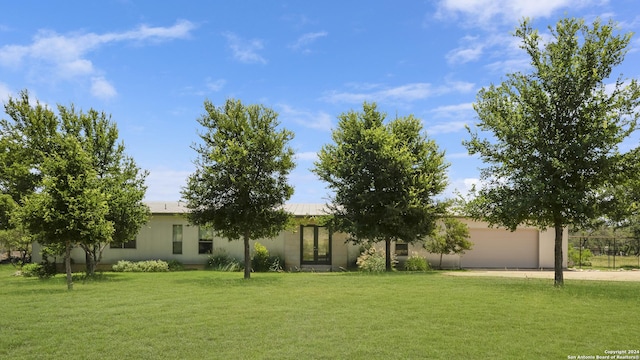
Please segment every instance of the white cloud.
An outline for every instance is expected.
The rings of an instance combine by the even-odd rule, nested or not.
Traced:
[[[454,179],[445,190],[443,195],[448,198],[451,198],[459,194],[468,199],[470,192],[474,185],[477,187],[481,185],[480,179],[476,178],[461,178],[459,179]]]
[[[226,80],[222,79],[213,80],[209,78],[207,78],[205,83],[206,83],[207,90],[208,89],[215,92],[222,90],[222,89],[226,83]]]
[[[304,34],[297,39],[294,43],[289,46],[292,49],[296,51],[301,51],[306,53],[309,52],[308,46],[320,38],[328,36],[328,32],[324,31],[319,32],[315,32],[309,33]]]
[[[148,187],[145,197],[145,201],[173,201],[181,199],[181,190],[186,184],[187,178],[193,172],[191,171],[170,169],[168,168],[158,168],[149,170],[149,174],[146,179],[146,183]]]
[[[465,48],[466,47],[460,47],[450,51],[446,54],[446,59],[449,64],[463,64],[472,61],[478,60],[481,56],[483,54],[484,46],[483,44],[475,44],[474,46]]]
[[[466,125],[469,124],[465,121],[449,121],[451,122],[442,123],[427,127],[426,131],[430,135],[450,133],[458,132],[464,130]]]
[[[133,30],[122,32],[113,32],[100,34],[92,33],[76,33],[64,35],[53,31],[41,30],[34,36],[32,42],[26,45],[5,45],[0,48],[0,66],[18,68],[25,67],[29,73],[37,73],[39,77],[55,81],[74,79],[80,77],[95,77],[97,72],[92,62],[89,58],[89,54],[99,48],[108,44],[120,42],[142,42],[146,41],[157,42],[188,37],[195,25],[188,21],[182,20],[169,27],[153,27],[142,25]],[[106,81],[103,77],[101,81],[97,81],[97,86],[103,90],[108,90],[103,86]],[[96,86],[96,82],[92,80],[92,87]],[[98,90],[97,94],[106,94]],[[111,90],[115,91],[112,86]]]
[[[315,161],[318,159],[317,154],[317,152],[301,152],[295,154],[295,158],[298,160],[305,161]]]
[[[235,59],[243,63],[260,63],[265,64],[267,63],[266,59],[261,56],[258,51],[263,49],[264,47],[263,41],[258,39],[246,40],[241,38],[235,34],[230,32],[227,32],[223,34],[226,38],[229,46]]]
[[[321,111],[315,112],[297,109],[285,104],[279,104],[280,114],[283,119],[287,120],[289,119],[294,122],[303,126],[314,129],[325,131],[330,131],[333,125],[332,121],[333,117],[327,113]]]
[[[379,90],[367,92],[330,91],[321,98],[325,101],[333,103],[361,103],[365,101],[378,102],[406,103],[448,93],[455,92],[465,93],[473,90],[475,85],[473,83],[458,81],[447,81],[444,86],[434,87],[429,83],[413,83],[392,87],[383,88]],[[374,89],[380,88],[376,86]]]
[[[13,96],[11,91],[7,85],[1,82],[0,83],[0,104],[2,104],[6,103],[9,99],[10,96]]]
[[[95,97],[106,100],[115,97],[117,94],[117,92],[113,85],[103,77],[93,77],[91,80],[91,94]]]
[[[547,18],[563,9],[568,9],[572,10],[588,6],[604,4],[607,0],[496,0],[441,0],[438,5],[438,9],[435,16],[440,19],[456,18],[461,15],[465,24],[470,26],[491,27],[497,24],[513,24],[519,22],[523,17],[542,18]]]

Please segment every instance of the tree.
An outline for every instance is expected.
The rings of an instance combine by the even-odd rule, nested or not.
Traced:
[[[18,217],[28,228],[31,233],[37,235],[45,245],[50,244],[55,246],[63,244],[65,249],[65,266],[68,291],[73,289],[70,252],[73,246],[87,241],[108,242],[113,232],[113,224],[105,218],[108,212],[107,196],[103,193],[90,156],[82,147],[81,142],[73,136],[57,134],[52,153],[46,157],[41,165],[41,172],[44,174],[40,191],[27,196],[23,200],[23,206],[18,210]]]
[[[590,28],[583,20],[563,19],[551,30],[552,40],[541,43],[541,36],[524,20],[514,35],[522,40],[522,47],[531,58],[531,73],[509,73],[506,80],[498,86],[492,85],[479,91],[474,107],[479,117],[479,129],[491,132],[492,138],[483,138],[470,131],[471,140],[463,142],[471,154],[478,154],[489,166],[482,170],[483,185],[470,205],[472,216],[512,230],[521,224],[530,224],[543,228],[552,227],[555,231],[554,285],[563,286],[562,251],[562,235],[565,227],[583,223],[602,215],[604,197],[600,196],[604,187],[618,184],[634,176],[632,168],[637,166],[637,149],[625,154],[619,152],[618,145],[636,129],[640,91],[636,80],[625,81],[619,76],[611,86],[605,84],[615,66],[623,61],[632,34],[616,35],[614,23],[603,24],[597,19]]]
[[[144,181],[148,173],[139,169],[133,160],[124,153],[124,145],[118,142],[118,131],[116,126],[105,113],[91,109],[85,113],[76,111],[73,105],[67,107],[58,105],[58,115],[38,102],[32,105],[26,90],[16,99],[10,98],[4,109],[12,120],[0,120],[0,164],[7,165],[0,167],[0,190],[11,197],[18,207],[24,206],[24,199],[43,189],[43,179],[52,174],[47,174],[46,170],[60,170],[52,166],[44,166],[47,161],[65,151],[87,157],[101,193],[105,194],[108,208],[105,220],[111,222],[114,228],[112,236],[107,238],[87,237],[76,243],[85,250],[87,263],[87,274],[92,275],[104,249],[112,241],[119,243],[133,239],[142,224],[146,222],[149,214],[148,207],[142,202],[146,189]],[[74,139],[80,146],[83,152],[74,152],[61,145],[71,141]],[[0,220],[10,215],[0,207]],[[45,239],[37,240],[46,245],[49,241]]]
[[[435,227],[436,220],[444,213],[445,204],[435,201],[434,197],[442,192],[446,185],[446,164],[444,160],[444,152],[440,152],[435,142],[428,139],[422,132],[421,121],[412,116],[398,118],[384,125],[385,114],[379,112],[375,104],[364,103],[362,113],[351,111],[339,116],[338,127],[332,133],[333,144],[325,145],[320,151],[313,170],[328,186],[335,193],[328,207],[333,215],[333,227],[350,235],[353,243],[375,243],[384,240],[386,251],[386,270],[391,271],[391,242],[401,240],[411,243],[431,234]]]
[[[454,217],[445,217],[441,226],[440,224],[438,230],[424,245],[425,249],[432,253],[440,255],[439,264],[438,268],[442,269],[442,259],[444,254],[464,254],[465,251],[471,249],[473,244],[468,240],[470,236],[468,226]]]
[[[249,239],[272,237],[276,235],[286,227],[291,215],[283,209],[283,204],[293,195],[293,188],[287,183],[287,176],[294,167],[293,151],[287,144],[293,137],[293,133],[285,129],[278,130],[277,112],[261,105],[243,105],[240,100],[228,99],[223,107],[215,107],[208,99],[204,103],[205,113],[197,121],[205,130],[199,135],[203,143],[192,147],[199,155],[195,162],[196,170],[188,179],[186,187],[181,191],[190,211],[187,216],[192,223],[203,226],[211,225],[216,233],[231,240],[244,239],[244,279],[250,279],[251,264]]]
[[[141,226],[148,221],[149,210],[147,205],[143,203],[146,188],[144,181],[148,173],[139,169],[134,160],[126,155],[123,142],[118,143],[118,131],[117,127],[104,112],[99,112],[92,109],[85,113],[76,111],[74,107],[58,106],[62,133],[70,135],[78,139],[91,159],[91,166],[95,170],[102,192],[108,195],[107,199],[108,209],[106,219],[112,223],[114,228],[113,236],[101,242],[94,239],[86,239],[78,244],[85,251],[86,267],[86,275],[93,275],[97,266],[101,260],[103,251],[110,243],[122,244],[135,238]]]

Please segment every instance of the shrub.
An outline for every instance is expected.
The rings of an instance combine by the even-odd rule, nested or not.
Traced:
[[[205,267],[208,269],[222,271],[230,271],[228,272],[240,271],[244,269],[243,264],[236,259],[226,254],[225,249],[216,249],[208,258]]]
[[[415,254],[414,254],[407,258],[407,259],[404,265],[404,269],[407,271],[426,271],[430,269],[428,264],[425,258],[422,257]]]
[[[184,266],[180,261],[176,260],[171,260],[169,261],[168,262],[168,270],[171,271],[182,271],[184,270]]]
[[[24,277],[33,277],[38,276],[38,274],[41,270],[42,269],[42,265],[37,263],[29,263],[23,265],[21,271],[21,275]]]
[[[574,264],[574,266],[590,266],[592,265],[590,261],[591,257],[593,256],[590,249],[582,249],[581,259],[580,256],[580,250],[573,247],[569,247],[568,252],[568,256],[569,262]]]
[[[264,272],[269,271],[272,264],[272,260],[270,258],[268,249],[263,245],[258,242],[254,243],[254,253],[251,259],[252,271],[259,272]]]
[[[55,276],[56,272],[56,264],[46,261],[41,262],[43,263],[32,263],[24,264],[21,269],[21,275],[25,277],[37,277],[41,279],[47,279]]]
[[[384,272],[386,269],[385,251],[378,252],[375,247],[371,247],[364,250],[357,259],[356,263],[360,271],[369,272]]]
[[[167,262],[160,260],[151,260],[135,262],[121,260],[111,267],[114,272],[164,272],[169,271],[169,266]]]
[[[271,266],[270,264],[269,271],[274,272],[282,272],[284,268],[284,262],[277,256],[270,258]]]

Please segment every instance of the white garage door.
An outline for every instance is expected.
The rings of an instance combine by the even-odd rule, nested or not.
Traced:
[[[466,268],[538,268],[538,231],[534,229],[518,230],[514,232],[498,229],[470,229],[470,239],[473,244],[473,249],[466,252],[461,259],[461,267]]]

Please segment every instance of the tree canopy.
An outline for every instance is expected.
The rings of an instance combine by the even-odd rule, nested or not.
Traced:
[[[601,195],[606,187],[615,185],[637,176],[638,148],[623,154],[619,149],[619,144],[636,129],[640,91],[636,80],[609,79],[615,66],[623,61],[632,34],[615,34],[615,23],[602,24],[598,19],[590,26],[577,19],[562,19],[553,27],[549,27],[551,39],[543,42],[540,34],[524,19],[515,33],[531,60],[531,72],[508,74],[504,82],[481,89],[474,106],[479,118],[478,129],[490,133],[490,137],[484,138],[476,132],[470,131],[471,139],[463,143],[471,154],[478,154],[488,166],[481,173],[482,185],[470,207],[472,216],[514,230],[519,224],[529,224],[544,228],[551,227],[555,229],[555,285],[563,285],[562,260],[562,240],[564,227],[587,222],[603,213],[606,199]]]
[[[249,240],[275,236],[287,226],[290,216],[283,208],[284,203],[293,195],[293,187],[288,184],[287,176],[294,167],[293,150],[288,144],[294,134],[286,129],[278,129],[277,112],[262,105],[245,105],[239,100],[230,99],[221,107],[216,107],[208,100],[204,102],[205,112],[197,121],[205,129],[199,135],[203,143],[192,146],[198,155],[195,172],[189,176],[182,194],[190,211],[187,216],[192,223],[200,225],[210,225],[218,234],[231,240],[244,239],[245,278],[250,278],[251,269]]]
[[[413,116],[397,118],[385,124],[386,115],[378,111],[375,103],[364,103],[362,112],[351,111],[340,115],[338,125],[331,135],[334,143],[323,146],[319,153],[313,171],[326,183],[333,194],[328,205],[333,215],[332,225],[335,229],[349,234],[354,243],[386,241],[386,268],[391,271],[391,259],[390,242],[399,240],[413,242],[433,233],[437,219],[444,213],[445,204],[435,200],[435,196],[441,193],[447,185],[444,152],[439,151],[437,144],[423,133],[421,121]]]

